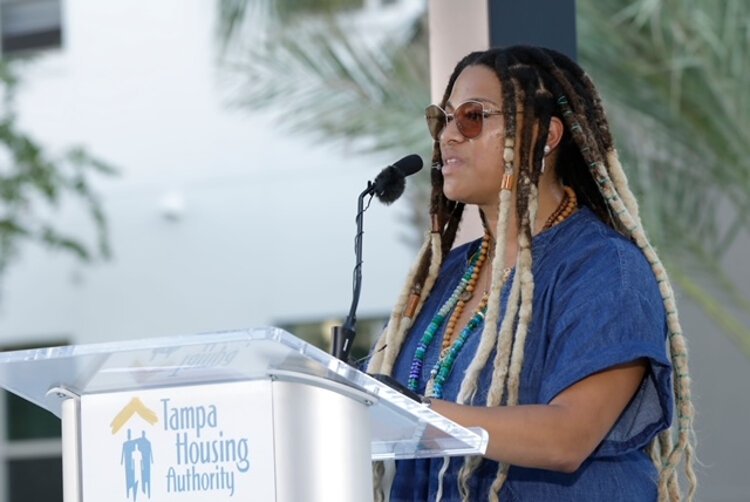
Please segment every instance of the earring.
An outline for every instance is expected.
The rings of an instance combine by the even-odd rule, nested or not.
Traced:
[[[551,149],[549,145],[545,145],[544,150],[544,154],[541,165],[541,174],[544,174],[545,170],[545,162],[546,156],[550,153]]]

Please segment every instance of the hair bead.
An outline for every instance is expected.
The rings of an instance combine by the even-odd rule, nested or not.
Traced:
[[[501,181],[501,190],[506,190],[510,191],[513,189],[513,185],[514,177],[511,175],[506,173],[503,177]]]
[[[436,214],[432,214],[431,217],[431,233],[440,233],[441,231],[441,227],[439,219],[439,216]]]
[[[404,317],[412,319],[413,318],[418,304],[421,297],[420,293],[415,288],[410,295],[408,301],[407,305],[404,311]]]

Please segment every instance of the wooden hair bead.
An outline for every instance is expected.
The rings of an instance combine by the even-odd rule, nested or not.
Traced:
[[[418,291],[412,291],[409,297],[406,308],[404,312],[404,317],[412,319],[416,311],[417,306],[420,299],[421,295]]]
[[[440,233],[441,231],[441,227],[439,222],[439,218],[437,214],[432,214],[431,217],[431,233]]]
[[[501,190],[512,190],[513,188],[513,180],[514,178],[512,174],[508,174],[506,173],[503,177],[501,183]]]

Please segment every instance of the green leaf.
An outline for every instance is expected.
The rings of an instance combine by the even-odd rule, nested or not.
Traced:
[[[0,93],[4,100],[4,108],[0,108],[0,170],[0,276],[18,255],[19,248],[22,242],[34,242],[74,256],[83,261],[89,261],[97,257],[106,258],[110,256],[106,220],[101,203],[91,186],[92,176],[117,174],[115,168],[80,147],[72,147],[59,157],[54,157],[44,150],[36,140],[18,128],[13,106],[14,91],[20,84],[8,62],[0,60]],[[95,245],[88,244],[83,237],[62,231],[56,223],[56,210],[63,204],[80,203],[88,212],[93,224]]]

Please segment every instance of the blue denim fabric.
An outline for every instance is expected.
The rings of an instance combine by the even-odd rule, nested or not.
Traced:
[[[533,239],[533,268],[535,281],[533,318],[526,344],[519,399],[521,404],[549,403],[556,395],[582,379],[604,369],[641,358],[649,360],[650,370],[636,395],[601,444],[575,473],[567,474],[538,469],[512,467],[500,495],[502,501],[648,501],[657,499],[657,473],[644,449],[650,441],[670,424],[673,411],[671,373],[666,344],[666,316],[656,280],[644,256],[636,246],[603,223],[588,208],[583,208],[567,220]],[[433,316],[454,289],[479,241],[475,241],[453,250],[444,263],[440,277],[402,348],[394,370],[394,378],[406,384],[415,348]],[[443,464],[443,459],[399,461],[390,498],[394,502],[435,500],[438,473]],[[475,353],[479,339],[480,327],[467,341],[444,388],[444,399],[455,400],[464,372]],[[471,500],[485,500],[499,465],[485,459],[471,481]],[[464,459],[452,459],[443,482],[443,501],[460,500],[456,478]],[[429,370],[437,362],[441,335],[437,335],[426,355],[420,390],[424,391]],[[473,404],[484,404],[489,386],[494,353],[480,376],[479,390]],[[509,289],[507,284],[501,299],[504,309]]]

